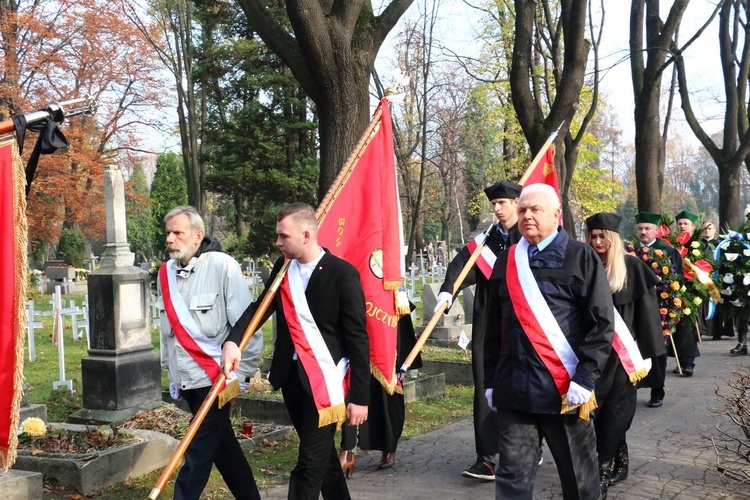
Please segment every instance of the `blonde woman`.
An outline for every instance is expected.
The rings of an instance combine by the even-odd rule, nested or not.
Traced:
[[[649,267],[637,258],[625,253],[619,234],[620,216],[614,213],[600,212],[586,219],[587,231],[587,241],[594,249],[603,263],[611,289],[614,306],[637,343],[637,351],[649,367],[651,358],[665,354],[666,348],[663,339],[655,287],[658,280]],[[637,394],[633,380],[644,373],[628,374],[620,358],[625,355],[613,348],[605,369],[596,386],[595,392],[599,406],[595,418],[602,498],[606,498],[607,487],[625,479],[628,473],[628,454],[625,436],[635,414]]]

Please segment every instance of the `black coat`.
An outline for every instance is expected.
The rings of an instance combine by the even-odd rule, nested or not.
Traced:
[[[641,355],[645,359],[665,355],[666,351],[659,312],[659,306],[655,288],[659,281],[648,265],[633,255],[625,254],[625,263],[627,276],[625,286],[612,296],[614,305],[636,341]],[[604,374],[597,383],[596,390],[596,396],[600,404],[604,402],[611,386],[614,376],[614,370],[622,369],[617,352],[613,349]]]
[[[311,275],[305,293],[311,313],[336,364],[343,357],[348,357],[350,362],[350,387],[348,401],[362,406],[369,403],[370,387],[369,342],[366,330],[366,315],[364,294],[357,269],[347,262],[326,252]],[[277,389],[284,385],[294,363],[293,356],[295,349],[290,335],[281,300],[281,294],[277,293],[264,317],[264,322],[275,310],[277,313],[277,333],[274,346],[274,353],[269,378],[271,385]],[[227,339],[239,343],[246,327],[268,291],[267,286],[257,299],[247,309],[232,329]],[[310,393],[310,383],[300,362],[298,368],[304,388]],[[275,264],[268,282],[272,284],[283,262],[281,257]]]
[[[592,391],[596,382],[600,377],[609,356],[614,332],[613,302],[605,271],[598,256],[590,245],[570,239],[561,227],[559,233],[549,245],[530,259],[529,265],[543,295],[568,342],[578,358],[577,369],[571,380]],[[509,294],[506,278],[506,268],[509,252],[515,251],[512,246],[509,251],[500,255],[492,278],[498,280],[501,316],[500,329],[489,330],[485,342],[485,386],[493,388],[493,402],[498,408],[525,410],[533,413],[560,414],[561,397],[551,375],[518,321]]]

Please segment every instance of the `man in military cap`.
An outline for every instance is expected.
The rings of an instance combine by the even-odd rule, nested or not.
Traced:
[[[682,368],[682,375],[689,377],[694,374],[695,360],[700,354],[697,344],[697,333],[693,321],[684,318],[677,326],[673,336],[675,348],[680,363]],[[682,233],[687,233],[692,237],[696,227],[698,216],[684,210],[675,215],[676,225],[677,229]],[[699,328],[705,332],[708,332],[703,314],[698,315]],[[681,371],[676,366],[672,373],[678,374]],[[674,352],[668,348],[668,356],[674,356]]]
[[[666,252],[680,276],[682,275],[682,261],[678,252],[672,247],[657,237],[658,229],[662,218],[661,214],[648,212],[639,212],[635,219],[637,236],[641,246],[660,249]],[[648,407],[657,408],[662,406],[665,393],[664,389],[666,372],[667,355],[664,354],[653,358],[654,362],[649,374],[644,380],[643,384],[651,389],[651,397],[647,404]]]
[[[486,328],[496,328],[499,323],[499,306],[497,302],[498,288],[475,264],[460,286],[461,290],[476,283],[472,327],[472,369],[475,388],[473,409],[476,453],[478,458],[474,464],[462,472],[463,476],[489,481],[495,481],[494,460],[498,445],[497,428],[484,394],[483,349]],[[498,223],[491,231],[484,245],[498,255],[506,248],[519,241],[520,237],[517,227],[517,205],[522,186],[508,181],[500,181],[484,189]],[[450,307],[454,297],[452,293],[455,281],[472,254],[468,244],[456,256],[447,267],[445,280],[440,290],[436,310],[445,302]]]
[[[686,232],[692,236],[695,230],[698,216],[687,211],[683,210],[675,216],[677,230],[681,233]]]

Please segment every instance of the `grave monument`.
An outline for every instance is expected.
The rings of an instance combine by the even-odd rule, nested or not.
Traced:
[[[104,172],[107,239],[99,270],[89,273],[88,288],[90,307],[90,346],[87,357],[82,360],[82,386],[83,408],[72,415],[70,420],[76,423],[118,423],[130,417],[140,410],[155,407],[161,399],[160,359],[152,344],[149,305],[150,289],[148,272],[133,265],[135,256],[129,249],[126,236],[126,220],[124,184],[121,172],[116,167],[107,167]]]

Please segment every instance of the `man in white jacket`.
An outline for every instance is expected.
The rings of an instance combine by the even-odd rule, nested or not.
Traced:
[[[202,218],[192,206],[180,206],[172,210],[165,216],[167,250],[171,258],[160,270],[158,283],[159,305],[165,312],[161,324],[161,351],[162,367],[169,372],[170,392],[174,398],[183,397],[195,415],[203,402],[221,368],[219,364],[222,343],[233,325],[252,301],[252,297],[245,282],[239,264],[230,256],[221,252],[219,242],[205,235],[205,227]],[[215,464],[233,495],[239,499],[261,499],[251,469],[237,440],[230,421],[230,404],[219,409],[215,401],[185,453],[185,462],[176,479],[174,499],[198,499],[208,480],[213,463]],[[243,362],[237,372],[242,382],[257,372],[263,347],[262,333],[258,331],[254,334],[243,355]]]

